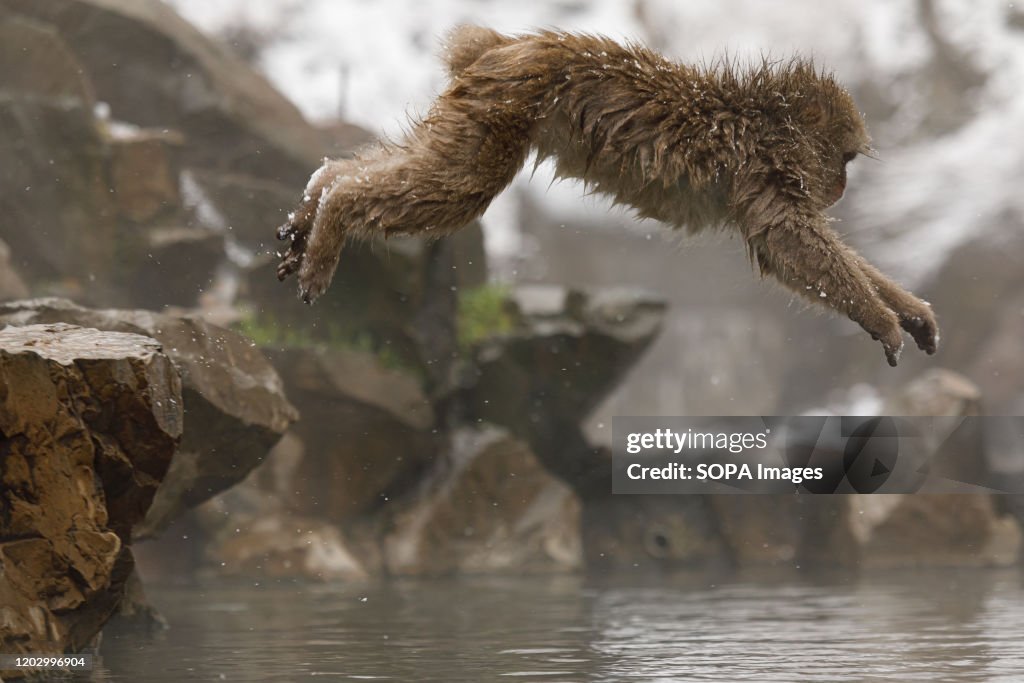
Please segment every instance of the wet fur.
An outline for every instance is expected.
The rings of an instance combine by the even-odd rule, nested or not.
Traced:
[[[277,270],[281,280],[297,271],[302,299],[310,303],[328,288],[346,240],[401,233],[441,236],[455,231],[481,215],[495,196],[508,186],[533,149],[540,160],[553,158],[559,176],[577,178],[644,216],[695,232],[715,226],[735,226],[760,270],[802,295],[845,314],[882,343],[889,363],[895,366],[902,348],[902,326],[928,354],[936,351],[939,333],[931,307],[896,285],[839,240],[824,212],[844,194],[847,162],[871,149],[864,123],[847,91],[801,58],[743,68],[725,61],[700,67],[675,63],[638,44],[621,45],[602,37],[547,31],[512,37],[474,26],[454,31],[445,50],[451,81],[424,119],[415,124],[402,142],[378,145],[349,160],[329,161],[312,176],[299,206],[277,235],[292,242]]]

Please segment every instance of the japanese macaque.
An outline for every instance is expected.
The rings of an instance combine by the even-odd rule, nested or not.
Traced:
[[[848,316],[882,344],[889,364],[895,366],[903,346],[901,327],[929,355],[936,351],[940,334],[931,307],[891,281],[840,240],[824,211],[845,193],[847,164],[860,154],[871,154],[866,126],[846,89],[802,59],[743,68],[724,61],[711,66],[679,65],[638,44],[621,45],[607,38],[551,31],[509,37],[480,27],[460,27],[451,34],[445,50],[451,81],[424,118],[399,142],[384,143],[347,160],[328,160],[312,175],[299,206],[278,230],[279,239],[291,241],[277,269],[280,280],[297,271],[301,298],[309,304],[328,288],[346,240],[405,233],[443,236],[479,217],[497,194],[508,186],[533,150],[538,160],[553,159],[558,177],[581,178],[589,187],[635,209],[636,214],[695,232],[719,225],[739,230],[754,265],[792,290]]]

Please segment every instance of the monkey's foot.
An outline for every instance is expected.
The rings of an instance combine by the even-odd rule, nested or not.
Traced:
[[[305,260],[298,273],[299,287],[299,296],[304,303],[311,304],[326,291],[332,280],[338,259],[334,258],[332,263],[324,264],[315,261]]]
[[[277,276],[280,282],[299,270],[305,258],[306,248],[310,230],[308,226],[299,224],[292,220],[279,227],[276,234],[278,240],[290,240],[290,244],[285,252],[279,255],[281,259],[277,268]]]

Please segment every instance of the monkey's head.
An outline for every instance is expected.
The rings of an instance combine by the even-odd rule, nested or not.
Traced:
[[[870,138],[863,118],[849,93],[829,75],[817,75],[806,83],[796,117],[806,140],[810,143],[813,160],[809,167],[815,170],[809,179],[812,193],[821,200],[825,207],[835,204],[844,194],[847,180],[847,165],[860,154],[871,156]]]

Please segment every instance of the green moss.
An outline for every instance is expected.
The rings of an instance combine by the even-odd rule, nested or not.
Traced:
[[[392,369],[420,373],[420,369],[411,364],[392,348],[389,344],[377,341],[369,332],[361,330],[348,330],[335,323],[329,323],[325,334],[314,334],[313,330],[307,327],[295,327],[279,323],[266,314],[249,313],[232,326],[236,331],[250,338],[259,346],[298,349],[322,348],[351,350],[375,356],[382,366]]]
[[[460,347],[465,350],[484,339],[510,333],[513,328],[513,319],[508,310],[507,305],[509,291],[507,287],[499,285],[484,285],[476,288],[460,291],[458,305],[458,335]]]
[[[235,330],[251,339],[259,346],[272,346],[294,348],[309,348],[317,346],[318,342],[305,329],[294,329],[289,326],[279,324],[266,316],[249,313],[232,326]]]

